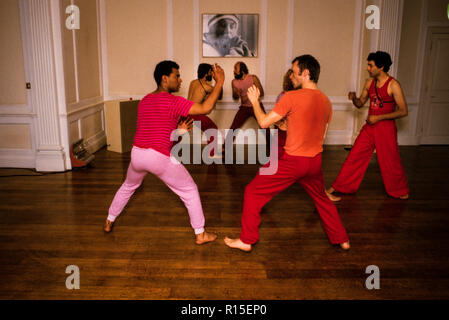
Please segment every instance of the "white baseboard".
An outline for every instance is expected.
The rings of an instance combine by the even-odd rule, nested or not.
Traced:
[[[5,168],[35,168],[36,158],[35,154],[32,150],[10,149],[0,149],[0,167]]]
[[[419,137],[415,136],[398,136],[398,145],[409,146],[419,145],[420,144]]]
[[[350,145],[352,140],[352,134],[347,132],[345,133],[347,134],[333,134],[330,132],[329,132],[324,142],[324,145]]]
[[[61,150],[48,150],[50,151],[44,150],[46,151],[38,151],[36,154],[36,158],[35,165],[36,171],[41,172],[62,172],[67,170],[65,163],[66,158],[66,153]]]
[[[449,137],[445,136],[431,136],[427,137],[420,137],[420,139],[419,144],[424,145],[449,145]]]

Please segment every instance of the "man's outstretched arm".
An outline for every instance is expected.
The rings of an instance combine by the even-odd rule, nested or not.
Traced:
[[[368,99],[369,95],[369,88],[373,80],[371,79],[370,79],[366,81],[361,95],[360,98],[357,98],[355,92],[349,92],[348,95],[348,99],[352,101],[355,107],[360,108],[362,108]]]
[[[189,112],[190,115],[202,115],[210,113],[214,107],[218,99],[223,86],[225,77],[224,70],[220,66],[216,65],[213,68],[213,76],[216,83],[211,93],[207,99],[202,103],[195,103],[191,108]]]

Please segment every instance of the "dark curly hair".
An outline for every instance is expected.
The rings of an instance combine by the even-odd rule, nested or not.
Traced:
[[[309,55],[303,55],[296,57],[292,62],[293,65],[296,61],[298,61],[298,65],[300,69],[300,72],[302,72],[306,69],[309,70],[310,76],[310,80],[316,83],[317,83],[319,78],[320,72],[320,65],[318,61],[313,56]]]
[[[154,73],[154,78],[158,86],[161,84],[163,74],[164,75],[168,76],[172,73],[173,69],[179,69],[179,65],[176,62],[172,61],[166,60],[158,63],[155,68]]]
[[[379,69],[383,67],[383,72],[387,72],[389,71],[392,64],[391,56],[386,52],[381,51],[377,51],[369,54],[367,61],[374,61],[375,64]]]

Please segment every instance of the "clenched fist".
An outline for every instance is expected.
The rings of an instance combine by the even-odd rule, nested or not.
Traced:
[[[218,82],[224,83],[225,78],[225,74],[223,69],[217,64],[216,64],[214,65],[213,66],[213,77],[216,83],[220,83]]]

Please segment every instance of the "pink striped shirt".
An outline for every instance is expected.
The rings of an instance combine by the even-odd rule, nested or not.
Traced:
[[[143,98],[139,104],[137,118],[137,128],[133,145],[140,148],[151,148],[165,155],[170,156],[170,151],[174,141],[170,141],[170,135],[177,127],[178,120],[180,116],[186,117],[194,103],[182,97],[176,96],[166,92],[162,92],[157,94],[150,93]]]

